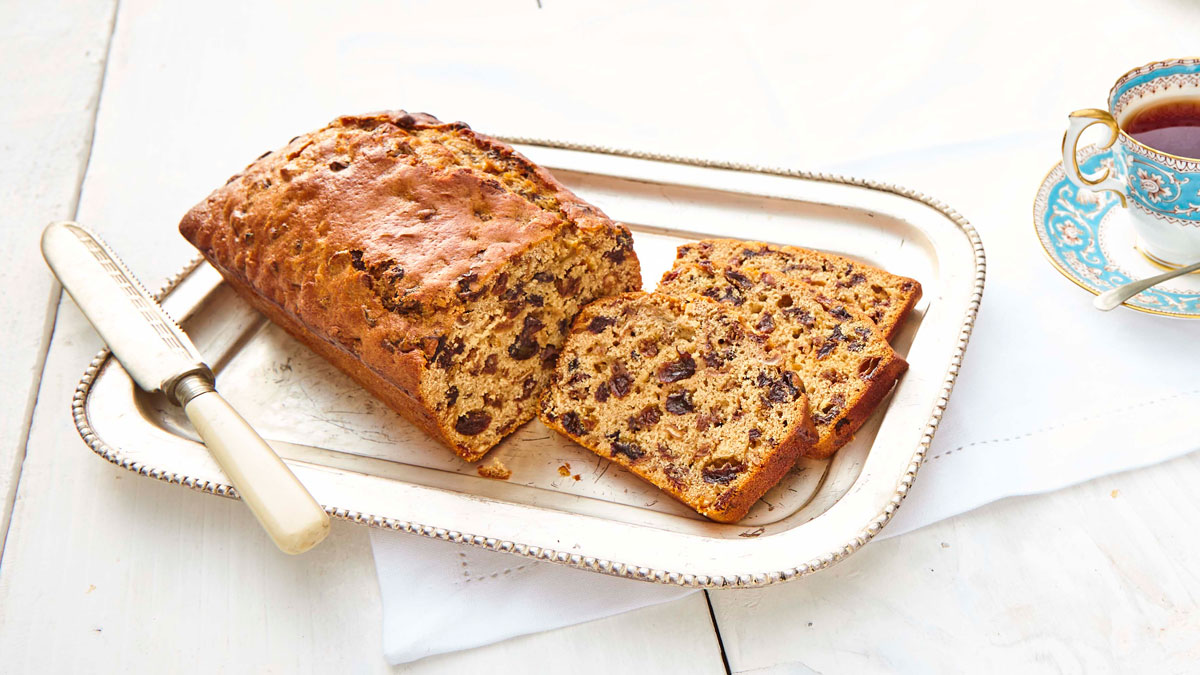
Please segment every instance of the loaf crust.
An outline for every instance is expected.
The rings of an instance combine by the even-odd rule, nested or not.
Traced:
[[[889,345],[881,329],[867,317],[843,303],[814,293],[811,285],[793,275],[772,274],[756,266],[717,266],[703,259],[700,264],[679,260],[664,276],[656,292],[679,295],[698,294],[720,302],[763,336],[766,343],[803,379],[819,440],[804,452],[814,458],[826,458],[852,439],[908,365]]]
[[[541,418],[548,426],[659,487],[708,518],[722,522],[739,521],[766,491],[775,485],[816,438],[801,380],[763,345],[764,340],[724,306],[699,296],[674,297],[660,294],[632,293],[593,302],[580,313],[564,346],[552,384],[543,396]]]
[[[761,242],[726,239],[708,239],[678,247],[678,261],[702,264],[706,262],[718,268],[749,269],[797,279],[811,286],[813,291],[869,317],[881,330],[888,341],[892,341],[903,326],[905,319],[922,295],[921,284],[914,279],[900,276],[832,253],[790,246],[778,246]]]
[[[464,123],[443,123],[429,115],[393,111],[340,118],[320,130],[295,138],[280,150],[266,153],[183,217],[179,229],[243,298],[411,421],[470,461],[479,458],[511,431],[532,417],[572,317],[591,299],[641,288],[640,270],[629,231],[574,195],[546,172],[508,146],[474,132]]]

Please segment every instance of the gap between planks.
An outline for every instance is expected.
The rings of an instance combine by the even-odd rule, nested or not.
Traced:
[[[36,353],[31,368],[33,375],[19,421],[13,445],[14,453],[8,466],[0,468],[11,476],[4,491],[0,496],[0,563],[2,565],[8,534],[29,439],[34,412],[38,403],[42,378],[62,296],[61,286],[53,280],[41,309],[43,320]],[[105,20],[107,25],[103,47],[103,54],[88,101],[88,119],[81,145],[85,150],[81,161],[76,162],[72,197],[66,206],[65,213],[53,213],[52,217],[59,218],[65,215],[71,219],[77,218],[85,178],[90,164],[101,97],[108,68],[110,51],[116,26],[119,0],[114,0]],[[67,67],[85,69],[88,65],[72,63]],[[34,204],[34,210],[40,210],[41,204]]]

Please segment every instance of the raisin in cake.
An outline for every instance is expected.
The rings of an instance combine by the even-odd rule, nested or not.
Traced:
[[[684,299],[657,294],[633,293],[598,301],[583,309],[565,343],[551,385],[543,397],[541,418],[545,423],[605,458],[610,458],[710,518],[724,523],[739,520],[768,489],[778,482],[815,437],[802,381],[763,346],[761,339],[718,303],[696,296]]]
[[[783,357],[785,365],[800,374],[805,385],[819,440],[806,454],[819,459],[830,455],[851,439],[908,365],[890,346],[881,329],[866,317],[839,301],[815,294],[807,281],[750,266],[717,268],[713,265],[679,261],[665,274],[657,292],[681,295],[696,293],[715,300],[728,307],[765,338],[768,346]]]
[[[711,265],[718,269],[730,267],[736,270],[753,269],[776,276],[791,276],[802,280],[830,299],[866,315],[880,327],[886,340],[892,340],[902,326],[904,320],[921,296],[921,285],[915,280],[900,276],[833,254],[802,248],[726,239],[709,239],[679,247],[677,255],[680,261]]]
[[[179,230],[245,299],[305,344],[338,366],[394,409],[469,460],[477,459],[510,432],[533,416],[572,318],[587,301],[640,288],[640,272],[629,231],[574,195],[543,170],[506,145],[476,133],[461,123],[443,123],[430,116],[397,111],[340,118],[321,130],[295,138],[282,149],[265,154],[184,216]]]

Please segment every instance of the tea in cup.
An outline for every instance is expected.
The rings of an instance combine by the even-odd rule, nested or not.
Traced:
[[[1083,190],[1115,192],[1130,215],[1141,252],[1158,264],[1174,268],[1200,261],[1200,59],[1176,59],[1147,64],[1121,76],[1109,93],[1108,110],[1084,109],[1071,113],[1062,148],[1066,178]],[[1076,160],[1078,139],[1085,129],[1097,123],[1107,125],[1111,135],[1104,147],[1112,155],[1101,162],[1106,168],[1099,175],[1083,175]]]

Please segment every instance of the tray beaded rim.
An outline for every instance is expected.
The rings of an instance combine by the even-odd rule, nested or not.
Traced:
[[[679,573],[571,553],[340,508],[324,507],[330,517],[378,528],[395,530],[545,561],[636,580],[697,588],[755,588],[782,582],[819,571],[851,555],[875,537],[890,520],[912,487],[940,422],[960,369],[982,298],[987,264],[980,235],[966,218],[945,203],[918,191],[886,182],[822,173],[680,156],[534,138],[494,136],[505,143],[582,152],[700,167],[776,176],[871,189],[899,196],[935,209],[956,225],[972,245],[975,267],[974,284],[949,366],[919,444],[885,508],[841,546],[793,567],[766,573],[729,576]],[[72,400],[72,418],[81,437],[93,452],[115,465],[138,474],[212,494],[237,499],[237,492],[231,485],[203,480],[154,467],[123,457],[118,449],[110,447],[91,427],[86,402],[94,380],[111,355],[107,347],[96,354],[77,385]],[[165,282],[155,296],[160,301],[204,260],[198,255]]]

